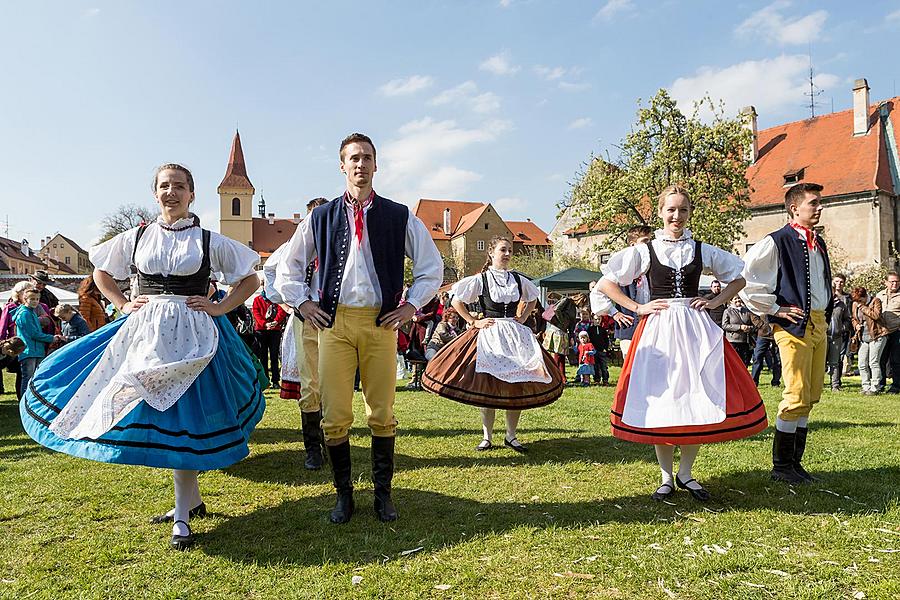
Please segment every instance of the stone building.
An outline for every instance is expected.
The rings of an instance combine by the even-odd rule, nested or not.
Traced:
[[[419,199],[412,212],[420,218],[429,230],[438,249],[443,256],[448,257],[456,270],[455,277],[445,274],[445,279],[454,279],[474,274],[480,271],[485,261],[487,244],[493,236],[504,236],[513,240],[514,252],[537,251],[552,256],[552,245],[546,233],[530,220],[522,221],[504,221],[490,203],[443,200]]]
[[[93,272],[93,266],[90,261],[88,252],[80,247],[77,243],[67,237],[58,233],[41,241],[41,247],[37,254],[45,262],[47,271],[52,275],[87,275]]]
[[[40,258],[29,246],[27,240],[23,240],[19,242],[6,238],[0,236],[0,274],[7,274],[11,275],[24,274],[31,274],[38,270],[46,270],[46,266]]]
[[[900,211],[897,204],[900,191],[900,158],[895,121],[900,125],[900,96],[870,104],[868,83],[863,78],[854,83],[852,109],[792,122],[757,131],[757,113],[751,106],[743,110],[747,125],[753,131],[753,142],[749,151],[752,162],[746,174],[750,189],[751,218],[744,223],[745,234],[735,242],[734,250],[742,256],[758,239],[786,224],[788,217],[784,204],[784,193],[794,184],[806,181],[823,185],[824,207],[820,226],[829,242],[832,254],[843,258],[852,272],[874,265],[896,267],[897,244],[900,237]],[[595,249],[603,237],[601,226],[590,227],[579,222],[578,207],[570,207],[564,211],[550,235],[557,251],[574,252],[593,258],[599,267],[607,261],[610,251]]]

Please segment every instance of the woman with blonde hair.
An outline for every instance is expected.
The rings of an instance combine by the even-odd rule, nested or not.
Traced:
[[[548,353],[542,349],[532,331],[522,323],[528,319],[539,295],[538,290],[530,280],[508,268],[514,245],[507,237],[492,237],[487,247],[487,260],[481,273],[460,280],[451,288],[452,305],[460,317],[471,326],[468,330],[440,350],[428,364],[422,380],[423,388],[447,398],[481,408],[483,437],[475,450],[482,451],[492,449],[492,432],[497,407],[506,409],[506,430],[505,445],[520,453],[527,452],[526,447],[515,437],[521,410],[549,404],[562,395],[563,385],[561,375]],[[483,318],[475,318],[465,305],[478,302]]]
[[[695,240],[687,227],[692,208],[688,191],[680,186],[669,186],[658,195],[658,213],[664,224],[649,242],[632,246],[614,254],[606,265],[604,277],[597,283],[601,292],[623,307],[636,313],[640,319],[618,383],[611,413],[612,434],[619,439],[654,445],[663,481],[651,497],[661,502],[675,492],[675,485],[687,490],[696,500],[707,501],[711,494],[693,478],[692,468],[701,444],[745,438],[767,428],[766,409],[742,360],[706,311],[727,303],[744,285],[741,259],[727,251]],[[699,297],[700,272],[708,269],[727,286],[711,300]],[[649,301],[641,303],[627,296],[621,289],[645,275],[649,284]],[[673,476],[675,446],[681,449],[678,473]]]

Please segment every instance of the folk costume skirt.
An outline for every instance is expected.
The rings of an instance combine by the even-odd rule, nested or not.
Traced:
[[[299,400],[301,396],[301,381],[299,369],[299,358],[297,340],[298,336],[295,329],[300,323],[293,313],[288,318],[282,337],[280,351],[281,355],[280,390],[279,396],[284,399],[292,399]]]
[[[268,381],[258,362],[253,361],[247,347],[225,317],[210,318],[209,326],[217,329],[218,344],[208,363],[182,394],[164,410],[158,410],[142,399],[103,433],[95,436],[61,437],[51,427],[94,370],[102,367],[101,360],[108,360],[104,351],[126,324],[146,310],[145,306],[139,312],[116,321],[63,347],[43,361],[20,402],[20,414],[25,431],[37,442],[50,449],[95,461],[176,469],[209,470],[227,467],[247,456],[249,436],[262,417],[265,406],[262,390],[268,386]]]
[[[471,328],[442,348],[429,362],[422,377],[422,385],[426,390],[455,401],[484,408],[519,410],[539,407],[552,403],[562,395],[564,384],[562,375],[548,352],[539,345],[531,330],[512,319],[497,319],[491,327],[484,329]]]
[[[765,408],[755,385],[740,357],[705,311],[690,308],[690,299],[670,299],[668,309],[642,319],[636,330],[618,383],[610,416],[613,436],[628,441],[650,444],[689,445],[741,439],[763,431],[768,425]]]

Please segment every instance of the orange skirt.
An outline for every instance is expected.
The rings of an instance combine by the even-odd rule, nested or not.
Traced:
[[[766,429],[768,423],[765,408],[758,391],[743,362],[730,343],[724,340],[724,351],[726,394],[726,417],[722,422],[702,425],[652,428],[640,428],[627,425],[622,421],[632,368],[640,338],[647,322],[646,317],[640,321],[636,330],[616,388],[611,414],[611,428],[614,437],[628,441],[649,444],[688,445],[736,440],[751,436]]]
[[[457,402],[485,408],[520,410],[539,407],[552,403],[560,397],[564,389],[564,379],[549,353],[541,347],[545,365],[551,377],[550,383],[532,382],[508,383],[489,374],[476,372],[477,338],[479,329],[471,328],[445,346],[429,361],[422,377],[422,385],[426,390]]]

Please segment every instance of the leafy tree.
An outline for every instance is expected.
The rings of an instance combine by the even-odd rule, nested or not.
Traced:
[[[588,270],[597,270],[597,266],[585,258],[574,254],[557,253],[551,258],[547,256],[545,252],[526,248],[523,252],[515,254],[510,261],[510,269],[523,273],[533,280],[569,268],[580,268]]]
[[[619,157],[615,161],[592,156],[579,173],[568,198],[568,205],[577,210],[581,223],[598,232],[607,234],[601,246],[614,249],[624,246],[626,229],[639,223],[659,227],[662,221],[657,217],[656,196],[666,186],[677,183],[687,188],[692,196],[693,214],[690,226],[699,239],[726,249],[732,248],[734,241],[743,234],[743,222],[749,218],[749,189],[745,174],[748,164],[745,151],[750,141],[750,132],[744,127],[741,118],[725,119],[723,106],[716,106],[709,97],[697,102],[690,117],[685,115],[665,90],[661,89],[649,102],[649,106],[639,108],[636,122],[619,146]],[[699,116],[701,111],[708,108],[712,115],[710,122],[704,122]]]
[[[101,233],[100,242],[106,241],[123,232],[138,226],[142,223],[149,223],[156,219],[156,211],[149,208],[132,204],[119,206],[113,213],[105,215],[101,221],[102,232]]]

